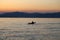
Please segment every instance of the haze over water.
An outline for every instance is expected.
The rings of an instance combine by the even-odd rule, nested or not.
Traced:
[[[0,18],[0,40],[60,40],[60,18]],[[26,23],[30,22],[32,22],[30,21],[35,21],[36,23],[37,24],[29,25]]]

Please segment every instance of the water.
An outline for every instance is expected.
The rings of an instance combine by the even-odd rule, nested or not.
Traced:
[[[0,18],[0,40],[60,40],[60,18]],[[37,22],[37,23],[32,25],[28,25],[27,23],[32,21],[33,20]]]

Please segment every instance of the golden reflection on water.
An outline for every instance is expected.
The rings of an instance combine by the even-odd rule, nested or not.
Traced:
[[[60,18],[0,18],[0,39],[4,39],[4,38],[7,40],[27,40],[25,39],[30,40],[41,40],[39,39],[44,40],[53,40],[57,39],[56,40],[60,39],[59,36],[60,38]],[[28,25],[27,23],[32,21],[36,21],[37,23],[34,25]],[[56,37],[56,36],[57,36],[58,37]],[[6,38],[6,37],[7,37],[8,38]]]
[[[6,22],[4,21],[8,22],[12,21],[13,22],[19,22],[17,21],[22,22],[27,22],[31,21],[35,21],[39,22],[37,21],[42,22],[60,22],[60,18],[0,18],[0,22]]]

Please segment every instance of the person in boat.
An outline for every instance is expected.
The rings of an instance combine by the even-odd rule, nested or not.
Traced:
[[[32,21],[31,23],[27,23],[29,24],[33,24],[37,23]]]

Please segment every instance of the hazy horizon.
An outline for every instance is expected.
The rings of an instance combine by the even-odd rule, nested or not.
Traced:
[[[60,12],[60,0],[0,0],[0,12],[11,12],[15,11],[26,12]]]

